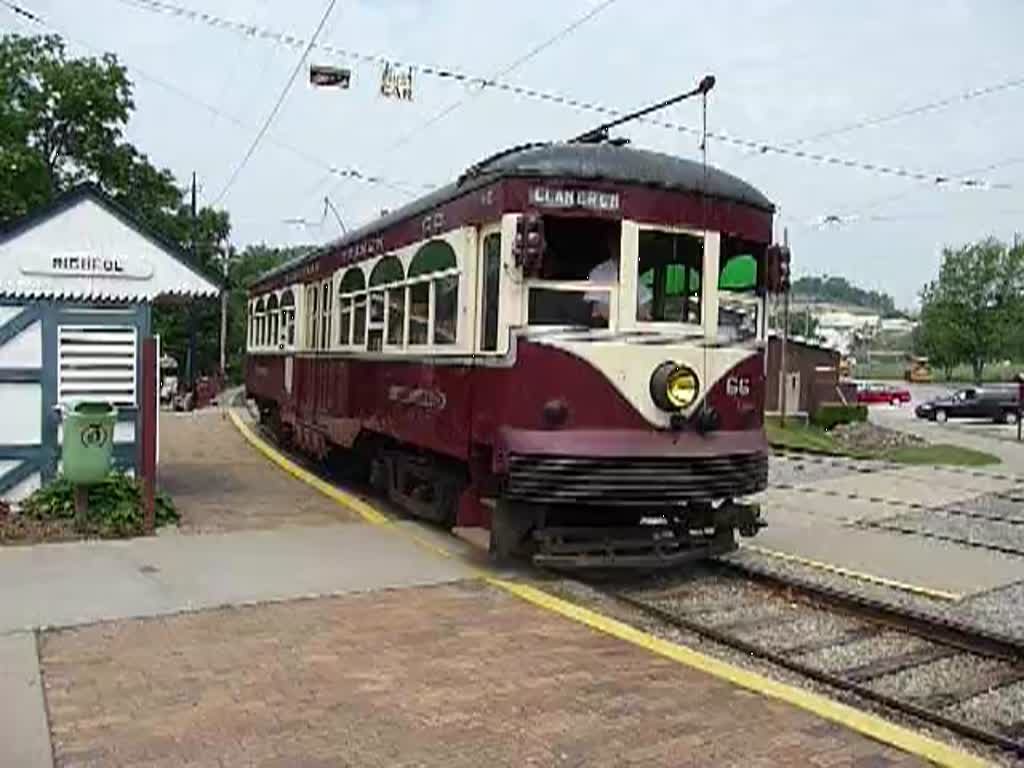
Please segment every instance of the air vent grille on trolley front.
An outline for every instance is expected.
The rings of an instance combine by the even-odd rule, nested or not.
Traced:
[[[59,361],[58,400],[62,402],[85,399],[105,401],[116,405],[136,406],[136,365],[137,343],[136,329],[132,327],[90,326],[59,326]]]

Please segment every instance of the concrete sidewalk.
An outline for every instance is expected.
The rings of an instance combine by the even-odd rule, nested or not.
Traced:
[[[466,578],[470,572],[456,561],[439,558],[403,538],[371,526],[344,524],[198,536],[173,535],[122,541],[93,541],[0,549],[0,735],[0,765],[4,768],[49,768],[52,764],[50,739],[41,685],[34,630],[137,617],[148,617],[204,609],[373,590],[436,584]]]
[[[432,584],[467,577],[470,571],[453,561],[440,559],[407,540],[371,526],[345,524],[330,526],[300,527],[195,536],[172,535],[123,541],[95,541],[0,549],[0,634],[43,627],[60,627],[123,618],[155,615],[220,606],[383,588]]]

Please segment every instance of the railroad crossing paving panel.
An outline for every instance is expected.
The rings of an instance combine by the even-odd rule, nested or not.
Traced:
[[[1024,549],[1024,526],[976,520],[949,511],[960,510],[981,514],[1024,517],[1024,506],[1010,498],[1021,491],[1015,480],[980,474],[914,466],[867,472],[852,471],[816,477],[813,463],[806,463],[806,480],[779,487],[778,483],[759,496],[768,526],[749,543],[761,548],[929,590],[965,596],[1002,587],[1024,580],[1024,557],[944,539],[968,539],[976,543]]]
[[[41,640],[41,662],[58,766],[82,765],[437,766],[514,766],[921,765],[919,760],[781,702],[757,695],[534,607],[477,581],[103,624],[45,634]]]
[[[944,506],[985,493],[1009,491],[1015,487],[1015,482],[985,477],[967,477],[934,469],[917,467],[879,472],[850,474],[840,477],[809,480],[796,486],[811,485],[817,493],[842,497],[855,496],[865,500],[882,499],[909,504],[918,504],[928,507]]]

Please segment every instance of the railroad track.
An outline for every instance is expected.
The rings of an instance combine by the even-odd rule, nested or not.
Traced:
[[[966,508],[963,503],[932,506],[923,503],[854,492],[842,492],[829,488],[819,488],[810,484],[773,483],[770,488],[808,495],[852,500],[889,507],[898,512],[894,516],[878,519],[851,518],[845,521],[847,525],[930,539],[1024,558],[1024,488],[1019,485],[1005,491],[985,493],[978,495],[1003,504],[1003,511],[988,511]],[[963,531],[964,526],[974,526],[973,530]]]
[[[801,582],[752,565],[722,561],[711,567],[709,578],[674,584],[663,580],[610,589],[607,583],[590,583],[599,593],[657,622],[699,636],[807,678],[1008,753],[1016,759],[1024,759],[1024,641],[828,587]]]
[[[783,460],[837,466],[854,466],[858,472],[868,473],[902,469],[906,469],[909,465],[879,459],[859,458],[852,456],[838,456],[791,449],[772,447],[771,452],[772,457]],[[1003,472],[965,467],[936,465],[928,467],[931,469],[957,475],[1013,481],[1024,485],[1024,476],[1009,474]]]
[[[684,630],[815,681],[1003,751],[1024,760],[1024,640],[1003,636],[829,587],[797,581],[754,565],[722,561],[710,566],[711,579],[690,581],[683,587],[662,582],[655,585],[609,590],[605,584],[593,584],[601,594],[664,625]],[[323,467],[301,461],[327,480],[333,480]],[[268,429],[257,428],[263,437],[277,443]],[[1020,718],[1001,715],[1017,707]],[[1001,697],[1014,699],[1007,708]]]

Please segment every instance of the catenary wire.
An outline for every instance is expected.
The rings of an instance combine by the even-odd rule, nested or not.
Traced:
[[[316,156],[304,149],[268,133],[264,139],[312,165],[323,169],[326,177],[332,176],[345,180],[353,180],[386,188],[409,197],[437,188],[434,184],[410,182],[362,172],[352,167],[340,168],[324,159]],[[134,73],[138,78],[152,83],[183,99],[236,126],[255,131],[255,125],[196,96],[182,87],[135,64],[122,60],[121,64]],[[7,0],[0,0],[0,4],[14,12],[20,17],[49,30],[76,45],[98,54],[105,53],[104,49],[68,32],[51,22]]]
[[[294,48],[300,48],[311,44],[325,53],[353,61],[406,68],[422,74],[468,85],[476,85],[531,99],[565,106],[580,111],[595,113],[614,118],[625,114],[621,110],[549,91],[514,84],[495,78],[480,77],[446,67],[397,60],[378,54],[371,54],[328,44],[303,40],[290,34],[209,14],[161,0],[113,0],[119,3],[145,10],[183,18],[253,38],[268,40]],[[946,187],[961,187],[981,189],[1012,189],[1010,184],[993,184],[982,179],[859,160],[791,147],[775,143],[745,138],[718,131],[709,131],[707,137],[722,144],[755,153],[776,155],[815,163],[821,165],[855,170]],[[695,136],[701,135],[701,129],[663,119],[645,118],[647,124]]]
[[[229,192],[256,152],[262,140],[280,109],[291,88],[305,64],[308,55],[316,43],[317,38],[326,24],[336,5],[338,0],[329,0],[324,12],[313,34],[310,38],[296,64],[289,78],[280,93],[273,107],[267,116],[241,160],[235,168],[222,190],[213,200],[213,205],[219,204]]]

